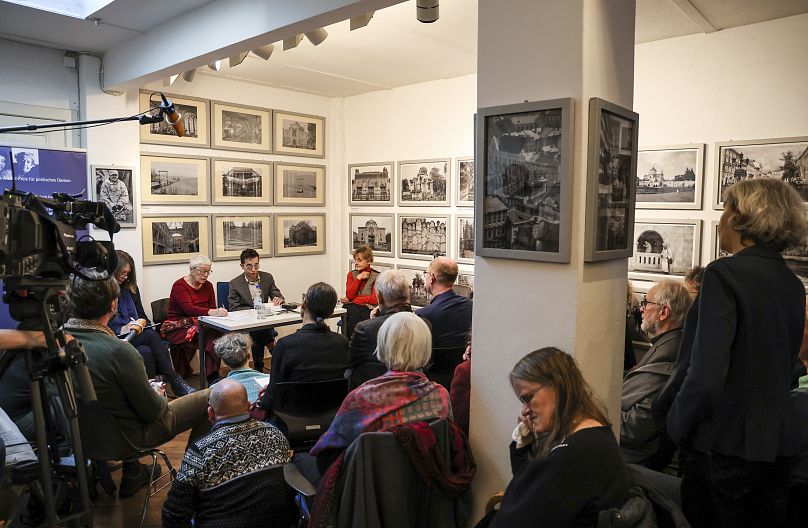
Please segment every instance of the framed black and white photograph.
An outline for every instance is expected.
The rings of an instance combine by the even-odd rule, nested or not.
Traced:
[[[455,205],[461,207],[474,207],[474,178],[475,162],[473,157],[457,158],[454,165],[455,177],[455,181],[454,185],[455,191]]]
[[[571,240],[573,108],[573,98],[559,99],[478,109],[476,147],[477,159],[480,163],[480,180],[474,184],[481,188],[475,192],[475,224],[476,256],[558,262],[569,262]]]
[[[274,162],[274,205],[325,206],[325,182],[326,170],[325,165],[293,164],[282,162]]]
[[[711,261],[731,255],[732,254],[720,248],[719,227],[719,221],[711,221],[711,233],[712,237],[711,250]]]
[[[647,209],[701,209],[702,199],[704,155],[704,144],[676,145],[640,148],[638,155],[636,179],[636,207]]]
[[[238,260],[242,251],[251,248],[257,251],[260,257],[272,257],[271,245],[272,241],[272,225],[271,214],[240,214],[238,215],[212,215],[213,233],[213,260]]]
[[[424,260],[431,260],[438,256],[447,256],[448,215],[411,216],[400,214],[397,219],[399,231],[399,244],[398,254],[399,258],[404,258]]]
[[[398,163],[398,206],[450,206],[448,198],[448,179],[450,163],[450,158],[445,159],[402,161]]]
[[[137,221],[137,213],[133,191],[134,167],[99,165],[92,165],[91,170],[91,199],[104,203],[111,211],[115,219],[122,228],[135,228]]]
[[[210,256],[210,219],[208,215],[143,215],[143,265],[149,265],[182,263],[187,265],[191,258],[200,255]]]
[[[350,164],[348,168],[349,180],[351,184],[349,205],[370,205],[393,206],[393,199],[392,186],[394,179],[394,162],[379,162],[374,163]]]
[[[372,249],[374,256],[395,256],[394,249],[394,239],[395,227],[393,214],[374,213],[368,214],[353,214],[349,215],[351,251],[366,245]]]
[[[426,271],[426,267],[403,265],[398,264],[396,268],[405,275],[407,282],[410,286],[411,306],[416,307],[421,307],[426,306],[432,301],[432,295],[426,289],[426,280],[425,275]]]
[[[146,205],[160,205],[164,204],[179,205],[206,205],[210,203],[209,180],[210,163],[208,158],[198,157],[181,157],[177,156],[144,154],[140,156],[141,204]]]
[[[218,101],[212,101],[212,122],[213,126],[212,147],[220,149],[270,153],[272,148],[271,133],[271,110],[262,108],[231,104]]]
[[[211,162],[213,178],[213,205],[272,205],[272,172],[273,168],[271,163],[253,160],[214,158]]]
[[[321,158],[325,158],[325,117],[274,110],[273,114],[274,128],[273,136],[274,140],[274,153]]]
[[[474,217],[471,215],[456,215],[456,230],[457,236],[455,260],[459,263],[463,263],[474,264]]]
[[[584,261],[589,262],[628,258],[633,252],[630,235],[634,220],[635,200],[635,180],[637,172],[638,132],[638,114],[599,98],[591,98],[589,108],[590,112],[588,158],[586,223]]]
[[[473,272],[460,269],[453,289],[456,293],[470,298],[473,296],[474,284],[474,276]]]
[[[326,253],[325,238],[325,214],[303,214],[299,215],[285,214],[275,214],[274,241],[274,257],[322,254]]]
[[[737,182],[745,179],[774,178],[780,179],[792,185],[800,194],[804,201],[808,201],[808,137],[792,137],[786,138],[742,141],[720,142],[715,144],[715,153],[716,161],[715,174],[716,180],[714,202],[714,209],[723,209],[724,191]]]
[[[808,291],[808,244],[804,244],[797,248],[787,250],[783,252],[783,257],[787,265],[797,276],[802,281],[807,293]]]
[[[634,255],[628,259],[629,279],[656,280],[666,277],[684,277],[688,270],[700,263],[701,235],[701,220],[655,219],[638,221],[634,224],[633,245]]]
[[[184,132],[182,137],[178,136],[174,127],[165,119],[159,122],[140,126],[140,143],[196,147],[210,147],[209,101],[204,99],[166,94],[167,98],[174,104],[175,110],[179,113]],[[145,92],[139,92],[139,111],[155,115],[163,101],[158,93]]]

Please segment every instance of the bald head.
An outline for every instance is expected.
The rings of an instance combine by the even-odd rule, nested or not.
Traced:
[[[435,280],[440,286],[451,288],[454,284],[457,278],[459,272],[457,263],[449,257],[438,257],[430,263],[428,271],[435,276]]]
[[[249,404],[246,390],[242,384],[236,381],[228,379],[223,379],[212,386],[209,398],[209,404],[215,418],[217,420],[249,412]]]

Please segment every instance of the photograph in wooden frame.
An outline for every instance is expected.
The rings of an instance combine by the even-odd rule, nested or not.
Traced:
[[[348,174],[350,186],[349,206],[393,206],[393,188],[395,183],[393,162],[380,162],[376,163],[348,164]]]
[[[212,219],[213,247],[213,260],[238,260],[242,251],[246,249],[255,249],[261,258],[267,258],[272,256],[272,231],[273,225],[271,215],[267,214],[251,214],[223,215],[213,214]]]
[[[272,163],[254,160],[218,158],[213,158],[211,162],[212,182],[212,204],[217,205],[272,205],[273,167]]]
[[[278,110],[273,110],[273,153],[320,158],[325,158],[325,117],[321,116],[303,114]]]
[[[454,159],[454,169],[455,181],[450,187],[454,188],[455,205],[459,207],[474,207],[474,201],[475,161],[473,156],[469,157],[459,158]]]
[[[745,179],[768,178],[774,177],[781,179],[792,185],[800,194],[804,201],[808,202],[808,136],[723,142],[715,142],[714,194],[713,209],[723,209],[723,192],[736,182]]]
[[[459,263],[474,264],[474,219],[473,215],[456,215],[455,220],[455,231],[456,235],[455,242],[455,260]]]
[[[143,242],[143,265],[150,265],[182,263],[187,264],[191,258],[200,255],[210,256],[210,220],[209,215],[178,215],[151,214],[142,216]]]
[[[211,101],[212,127],[212,148],[231,150],[270,153],[272,148],[271,136],[272,132],[271,119],[272,109],[232,104],[219,101]]]
[[[572,192],[573,98],[560,99],[516,104],[478,109],[476,129],[476,161],[481,164],[475,175],[475,239],[477,256],[567,263],[570,259]],[[527,204],[523,209],[517,208],[516,203]]]
[[[326,167],[322,165],[300,164],[282,162],[274,162],[274,205],[279,206],[321,206],[325,204]]]
[[[457,293],[467,297],[473,296],[474,284],[474,275],[473,271],[468,271],[460,268],[453,290]]]
[[[210,147],[209,101],[198,98],[165,94],[168,99],[173,103],[183,125],[184,131],[184,137],[179,137],[171,124],[165,119],[161,122],[140,126],[140,143],[195,147]],[[139,96],[139,111],[155,114],[162,102],[159,93],[140,91]]]
[[[447,244],[449,228],[448,215],[436,215],[414,214],[410,215],[400,214],[396,218],[397,223],[398,257],[406,259],[431,260],[436,256],[447,256]]]
[[[121,228],[136,228],[138,214],[134,191],[135,167],[112,165],[91,165],[90,199],[101,202],[107,205]]]
[[[273,253],[275,257],[320,254],[326,253],[326,232],[325,213],[305,213],[303,214],[274,214],[274,232]]]
[[[405,275],[407,282],[410,286],[410,304],[414,307],[422,307],[428,305],[432,299],[432,295],[426,290],[426,266],[420,266],[401,264],[397,264],[395,268]]]
[[[395,257],[394,241],[396,228],[395,219],[393,213],[349,213],[351,252],[365,245],[369,246],[373,252],[374,256],[382,256]]]
[[[584,261],[591,262],[627,258],[633,254],[631,235],[634,220],[638,141],[638,114],[599,98],[591,98],[589,106],[589,120],[586,221]]]
[[[140,159],[141,205],[206,205],[210,203],[209,175],[210,167],[209,158],[203,157],[185,157],[169,155],[147,154],[141,154]]]
[[[704,144],[684,144],[677,145],[642,147],[638,150],[636,181],[636,209],[701,209],[704,177]]]
[[[399,207],[408,206],[422,207],[427,206],[449,206],[449,183],[451,158],[439,158],[437,159],[399,161],[397,169],[397,202]]]
[[[711,236],[711,261],[731,255],[732,254],[721,249],[720,247],[719,228],[719,221],[712,221],[710,230]]]
[[[634,255],[628,259],[629,278],[652,281],[670,277],[684,277],[688,270],[700,263],[702,220],[680,219],[646,219],[636,221],[634,225],[633,245]]]

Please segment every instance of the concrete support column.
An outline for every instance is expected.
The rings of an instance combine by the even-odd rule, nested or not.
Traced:
[[[627,263],[625,259],[596,263],[584,263],[585,218],[589,99],[597,96],[624,107],[632,108],[633,82],[635,0],[480,0],[478,4],[478,107],[574,97],[574,118],[571,263],[562,264],[477,257],[475,261],[475,291],[470,439],[479,468],[475,486],[476,520],[481,514],[481,507],[493,492],[504,489],[511,478],[507,449],[520,407],[507,380],[511,367],[526,353],[545,346],[555,346],[573,355],[593,388],[606,405],[617,435],[619,423],[619,405],[623,358]]]

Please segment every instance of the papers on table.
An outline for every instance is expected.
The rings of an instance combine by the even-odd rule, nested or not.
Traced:
[[[227,316],[220,319],[223,319],[236,322],[237,321],[243,321],[251,318],[255,318],[255,310],[244,310],[238,311],[229,312]]]
[[[268,384],[270,379],[270,376],[265,376],[267,377],[257,378],[259,377],[253,378],[256,383],[258,384],[261,389],[265,388]]]

